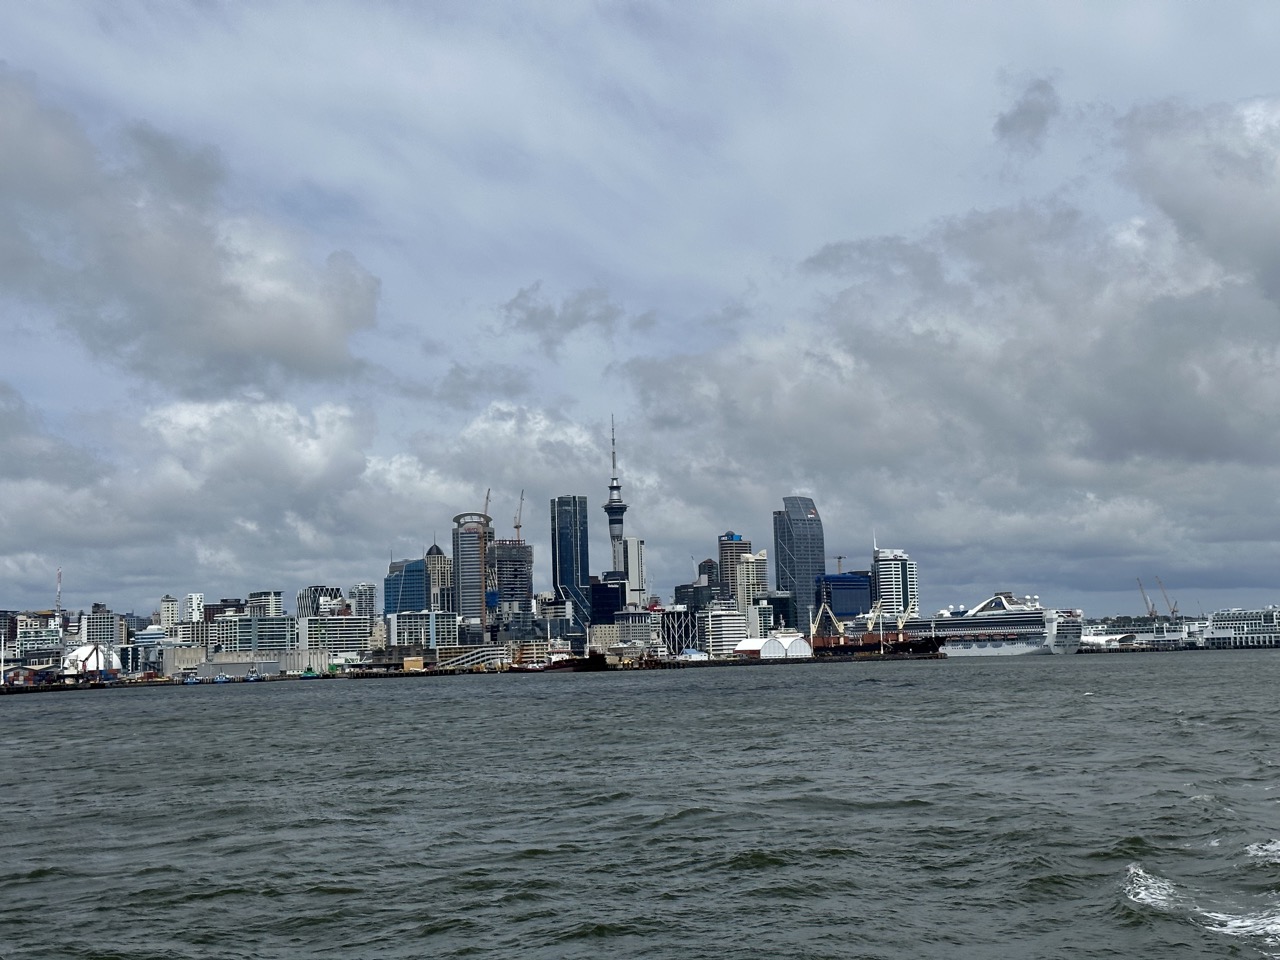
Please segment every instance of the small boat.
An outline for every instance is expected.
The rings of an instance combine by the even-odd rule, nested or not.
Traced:
[[[182,681],[182,685],[199,685],[201,682],[200,678],[194,674],[188,674]]]
[[[225,684],[231,682],[231,678],[224,673],[218,673],[213,679],[213,683],[218,684]]]
[[[261,681],[263,678],[258,672],[256,668],[252,667],[249,669],[244,677],[244,682],[254,682]]]

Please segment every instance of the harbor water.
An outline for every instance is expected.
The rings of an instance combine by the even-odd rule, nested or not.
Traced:
[[[691,669],[675,671],[175,686],[0,698],[0,950],[1,958],[616,958],[1152,958],[1280,957],[1280,736],[1275,732],[1280,655],[1273,652],[1193,653]]]

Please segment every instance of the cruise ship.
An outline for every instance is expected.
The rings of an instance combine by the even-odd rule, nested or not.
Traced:
[[[903,628],[910,640],[933,644],[948,657],[1007,656],[1042,654],[1075,654],[1080,647],[1083,623],[1081,610],[1055,610],[1042,607],[1038,597],[1015,597],[1011,592],[999,592],[972,609],[940,612],[933,618],[914,618],[906,621]]]

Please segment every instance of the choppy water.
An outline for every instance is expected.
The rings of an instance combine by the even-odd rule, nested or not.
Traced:
[[[432,957],[1145,958],[1280,957],[1279,654],[1222,653],[708,669],[648,673],[508,676],[158,688],[0,698],[0,958]]]

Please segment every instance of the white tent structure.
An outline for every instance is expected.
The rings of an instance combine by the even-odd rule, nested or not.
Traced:
[[[748,638],[740,642],[735,648],[735,655],[763,659],[804,659],[813,657],[812,647],[803,634],[793,630],[781,629],[762,637]]]
[[[120,672],[122,663],[115,651],[101,644],[84,644],[63,656],[63,675],[72,674],[100,673],[106,671]]]

